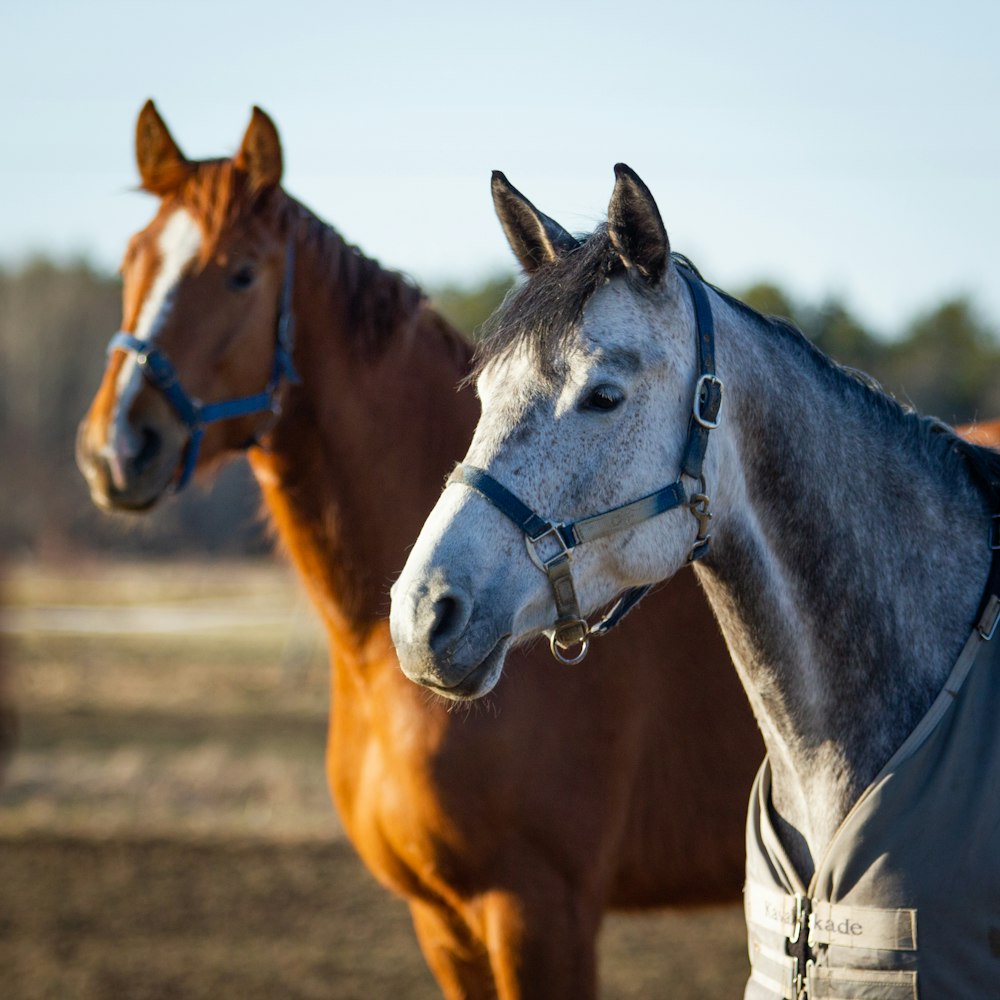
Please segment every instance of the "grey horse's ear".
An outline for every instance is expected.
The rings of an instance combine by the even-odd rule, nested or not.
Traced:
[[[611,243],[627,268],[635,268],[649,283],[656,283],[662,278],[667,266],[670,250],[668,237],[657,206],[648,188],[633,170],[623,163],[615,164],[616,183],[609,206],[608,221],[608,232]]]
[[[491,186],[495,209],[513,251],[524,270],[529,274],[545,263],[549,263],[577,248],[579,244],[577,240],[554,220],[542,213],[515,188],[511,185],[502,172],[493,171]]]

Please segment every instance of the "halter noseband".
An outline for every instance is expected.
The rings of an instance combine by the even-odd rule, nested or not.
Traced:
[[[698,533],[686,560],[691,563],[706,554],[709,548],[710,499],[705,489],[703,467],[710,431],[718,427],[724,385],[715,373],[713,317],[705,286],[683,259],[677,261],[678,269],[691,294],[695,310],[698,370],[686,443],[679,478],[658,491],[605,512],[568,522],[547,520],[533,510],[487,472],[474,466],[458,464],[447,484],[461,484],[476,491],[523,531],[530,558],[548,576],[558,614],[549,643],[553,656],[563,663],[576,664],[587,655],[591,636],[602,636],[619,624],[650,590],[652,585],[628,589],[593,627],[581,615],[571,575],[572,552],[576,546],[633,527],[666,511],[686,506],[698,521]],[[700,482],[702,491],[689,496],[682,479],[687,476]],[[549,556],[542,556],[538,545],[550,537],[557,549]],[[579,645],[576,656],[563,652]]]
[[[205,404],[190,396],[183,387],[172,363],[150,340],[143,341],[124,331],[115,333],[108,344],[108,354],[116,349],[135,352],[137,365],[144,378],[162,392],[189,433],[183,469],[174,489],[179,492],[188,483],[195,468],[205,425],[267,411],[277,417],[280,413],[278,394],[282,379],[297,385],[301,380],[292,361],[294,326],[292,311],[292,295],[294,280],[294,244],[290,238],[287,245],[280,309],[277,321],[275,352],[269,380],[264,390],[256,394]],[[244,446],[249,447],[257,441],[255,436]]]

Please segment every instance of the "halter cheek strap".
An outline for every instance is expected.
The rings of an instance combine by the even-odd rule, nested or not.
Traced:
[[[690,563],[706,554],[709,547],[710,499],[704,488],[703,466],[710,431],[718,426],[724,385],[715,373],[714,344],[714,323],[707,294],[701,281],[682,257],[677,266],[692,295],[696,319],[698,372],[680,475],[674,482],[648,495],[602,513],[570,521],[550,521],[535,512],[485,470],[460,463],[449,478],[448,485],[460,484],[476,491],[523,531],[530,558],[548,577],[558,614],[550,640],[551,652],[560,662],[579,663],[588,654],[590,637],[604,635],[622,621],[649,591],[652,585],[628,589],[593,627],[582,617],[571,574],[572,551],[576,546],[631,528],[666,511],[686,506],[698,521],[698,532],[687,559]],[[700,481],[703,491],[689,496],[683,482],[684,475]],[[579,646],[575,656],[565,652]],[[539,551],[544,542],[548,556]]]
[[[283,380],[296,385],[301,381],[292,361],[294,326],[292,311],[292,293],[294,282],[294,243],[289,239],[286,250],[285,270],[276,330],[276,343],[271,372],[265,389],[256,394],[205,404],[192,397],[184,388],[173,365],[164,353],[151,340],[143,341],[124,331],[115,333],[108,344],[108,353],[116,349],[135,352],[138,368],[145,379],[162,392],[189,433],[183,468],[174,488],[178,492],[188,483],[196,465],[205,426],[212,423],[262,412],[270,412],[276,417],[281,413],[278,392]],[[247,448],[255,442],[255,438],[246,443]]]

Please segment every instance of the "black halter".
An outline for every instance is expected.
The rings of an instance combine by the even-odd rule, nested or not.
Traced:
[[[531,560],[549,577],[558,616],[549,642],[553,655],[563,663],[578,663],[588,654],[590,636],[602,636],[618,624],[651,589],[651,585],[628,589],[593,627],[581,615],[571,575],[572,551],[576,546],[627,529],[669,510],[686,506],[698,520],[698,532],[687,559],[691,563],[704,555],[709,547],[710,499],[705,489],[703,467],[710,431],[718,426],[724,385],[715,373],[714,344],[714,323],[706,289],[698,276],[683,259],[677,261],[679,272],[690,290],[695,310],[698,372],[680,475],[674,482],[651,494],[608,511],[569,522],[548,520],[536,513],[482,468],[458,464],[447,483],[464,485],[479,493],[523,531]],[[538,549],[539,544],[549,537],[556,545],[556,552],[544,558]],[[700,482],[701,491],[689,496],[682,480],[687,476]],[[576,646],[581,647],[575,657],[562,653]]]
[[[189,440],[186,450],[183,470],[174,488],[178,492],[188,483],[195,468],[205,425],[269,410],[276,418],[281,412],[277,393],[283,379],[295,385],[301,381],[292,361],[294,330],[292,311],[292,295],[294,280],[294,243],[288,240],[280,309],[277,321],[275,353],[269,380],[264,390],[253,395],[204,404],[190,396],[183,387],[172,363],[150,340],[143,341],[124,331],[116,332],[109,342],[108,353],[116,349],[135,352],[137,365],[145,378],[163,393],[181,421],[189,430]],[[248,447],[257,442],[253,437],[244,447]]]

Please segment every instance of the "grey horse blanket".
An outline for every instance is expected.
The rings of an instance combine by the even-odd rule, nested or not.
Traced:
[[[753,785],[748,816],[745,904],[752,972],[744,1000],[981,1000],[1000,999],[1000,633],[990,642],[974,630],[938,698],[913,732],[855,804],[818,863],[810,885],[804,886],[781,846],[771,822],[771,770],[766,759]]]

